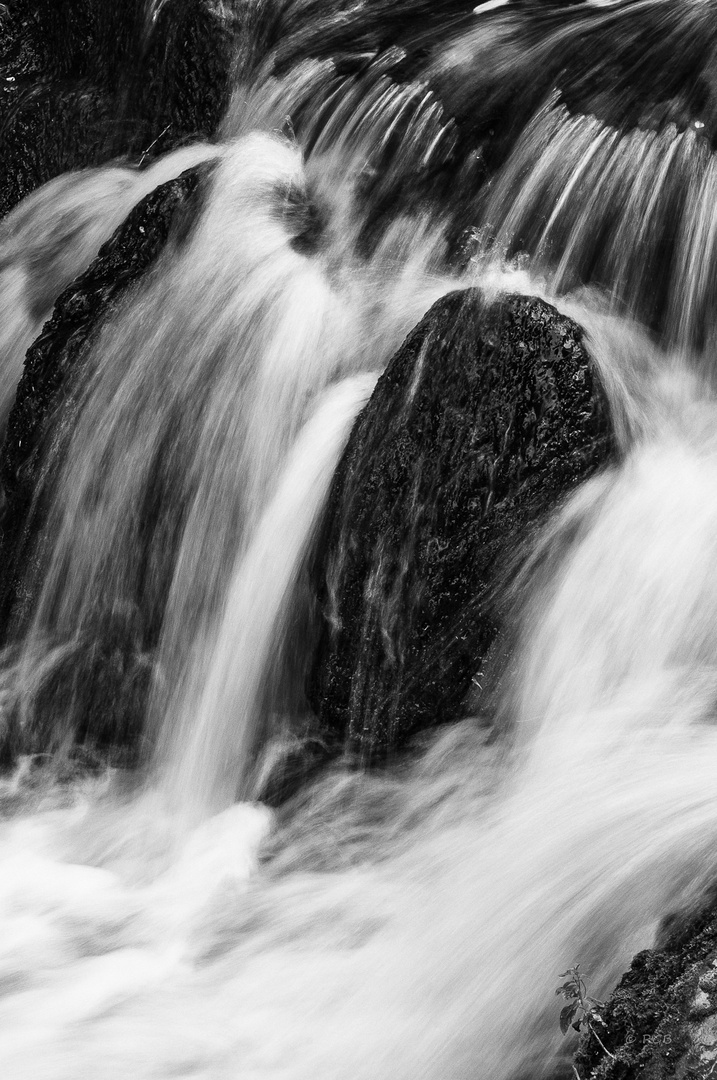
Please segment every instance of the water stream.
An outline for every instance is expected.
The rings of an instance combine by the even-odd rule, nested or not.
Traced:
[[[31,567],[41,586],[29,617],[2,660],[0,708],[22,731],[26,749],[0,784],[0,1073],[11,1080],[117,1080],[121,1077],[268,1080],[513,1080],[571,1075],[554,993],[560,971],[579,961],[596,996],[606,994],[668,913],[695,903],[715,880],[717,729],[717,402],[714,396],[715,156],[698,126],[625,129],[543,99],[485,190],[469,160],[457,166],[455,206],[428,182],[454,165],[460,134],[439,93],[482,48],[494,60],[484,79],[506,80],[512,55],[528,66],[589,24],[609,35],[646,9],[690,36],[706,17],[703,6],[595,1],[550,21],[538,50],[513,3],[478,5],[473,26],[449,18],[426,63],[435,83],[394,79],[391,55],[345,75],[326,58],[303,59],[286,73],[244,61],[218,143],[179,150],[142,171],[113,166],[51,182],[0,224],[0,422],[5,422],[25,349],[61,292],[144,194],[196,162],[217,159],[194,229],[184,244],[169,248],[99,336],[65,419],[63,464],[45,472],[50,515]],[[286,656],[305,653],[305,571],[331,479],[356,416],[403,338],[439,296],[467,285],[545,296],[581,324],[613,409],[622,458],[569,496],[523,555],[515,588],[515,649],[491,707],[505,717],[505,739],[488,738],[480,715],[428,736],[423,754],[375,774],[335,766],[281,816],[255,800],[260,775],[301,733],[306,704],[291,682]],[[85,769],[71,753],[80,723],[86,738],[107,734],[102,709],[80,719],[82,690],[71,680],[48,717],[46,688],[61,670],[79,671],[99,632],[116,623],[135,643],[134,663],[148,674],[137,766]],[[425,197],[414,206],[397,193],[425,180]]]

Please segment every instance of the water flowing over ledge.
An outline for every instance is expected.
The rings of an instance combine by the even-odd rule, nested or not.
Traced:
[[[717,624],[717,406],[714,396],[714,16],[709,4],[648,0],[558,5],[421,3],[335,5],[164,0],[111,15],[78,0],[64,25],[38,0],[35,22],[7,13],[13,69],[0,94],[7,175],[2,206],[38,187],[0,222],[0,423],[8,428],[3,451],[0,892],[0,1067],[12,1079],[138,1076],[526,1080],[570,1076],[576,1040],[562,1039],[554,993],[560,971],[579,962],[596,997],[607,996],[635,953],[659,939],[666,948],[642,958],[606,1010],[602,1050],[588,1029],[575,1062],[580,1080],[667,1069],[658,1041],[690,1076],[712,1068],[698,1041],[709,1042],[716,810],[714,797]],[[57,147],[46,117],[76,115],[78,96],[97,105],[98,126]],[[648,969],[662,979],[652,1028],[627,1010],[628,991]],[[42,33],[58,27],[60,48],[41,79]],[[34,131],[38,147],[16,171]]]

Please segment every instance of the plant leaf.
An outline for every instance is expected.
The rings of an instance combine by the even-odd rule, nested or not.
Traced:
[[[577,1010],[577,1005],[574,1003],[566,1005],[561,1011],[560,1016],[560,1026],[562,1034],[565,1035]]]

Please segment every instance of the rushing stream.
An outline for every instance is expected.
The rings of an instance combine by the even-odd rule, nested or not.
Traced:
[[[425,77],[395,79],[391,51],[347,72],[310,45],[338,25],[306,10],[275,71],[246,48],[218,141],[175,150],[141,171],[117,164],[48,183],[0,222],[0,423],[6,424],[25,351],[65,289],[136,204],[159,184],[201,161],[213,168],[191,235],[162,256],[101,332],[60,424],[61,465],[45,469],[47,522],[31,563],[37,598],[2,657],[0,708],[25,739],[18,761],[0,779],[0,1073],[7,1080],[113,1080],[185,1077],[197,1080],[511,1080],[569,1075],[574,1040],[561,1037],[555,993],[559,973],[579,961],[596,996],[605,995],[669,913],[696,902],[717,877],[717,726],[717,402],[713,396],[717,270],[717,163],[701,122],[632,125],[567,109],[547,87],[488,182],[475,155],[462,155],[457,115],[469,100],[553,60],[589,28],[608,42],[645,11],[664,32],[655,49],[686,47],[709,25],[706,3],[587,1],[530,24],[530,5],[488,2],[425,31]],[[334,766],[280,813],[261,804],[262,778],[301,736],[306,706],[289,670],[312,644],[305,632],[306,568],[333,474],[356,418],[390,358],[435,299],[465,285],[544,296],[580,324],[613,409],[621,459],[575,491],[516,558],[514,649],[486,706],[501,725],[470,716],[425,738],[425,752],[376,773]],[[75,669],[108,619],[132,626],[140,609],[154,647],[137,631],[137,667],[148,673],[138,763],[85,768],[71,752],[81,706],[73,690],[48,718],[44,689],[57,671]]]

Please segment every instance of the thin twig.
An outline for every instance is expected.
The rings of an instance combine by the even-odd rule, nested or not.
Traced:
[[[589,1029],[598,1042],[600,1046],[607,1055],[613,1060],[615,1060],[615,1054],[609,1051],[598,1034],[596,1029],[594,1025],[591,1021],[588,1021]]]
[[[138,167],[140,167],[145,159],[152,149],[156,144],[164,135],[171,127],[171,123],[166,125],[166,126],[143,153],[138,163]]]

